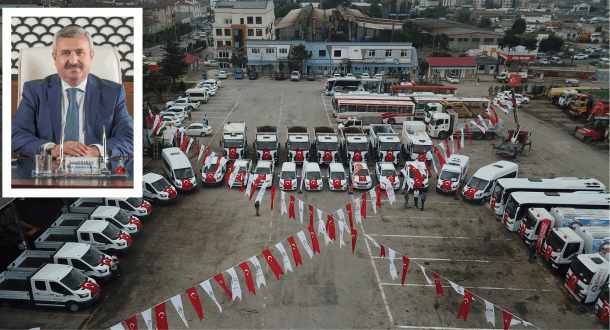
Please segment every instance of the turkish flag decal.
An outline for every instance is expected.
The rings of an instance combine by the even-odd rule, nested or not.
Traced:
[[[496,204],[497,200],[498,199],[494,196],[491,201],[491,205],[490,206],[492,211],[496,210],[495,209]]]
[[[125,233],[122,232],[117,235],[117,238],[124,239],[129,247],[132,242],[131,236]]]
[[[404,256],[403,257],[403,268],[402,279],[401,284],[404,286],[407,273],[410,261],[410,259]]]
[[[310,179],[309,181],[310,189],[318,189],[318,184],[317,180],[313,179]]]
[[[249,292],[254,294],[255,295],[256,295],[255,288],[251,271],[250,270],[249,266],[245,260],[244,262],[240,263],[239,266],[244,272],[246,280],[246,282]]]
[[[271,253],[269,249],[267,249],[263,251],[263,255],[265,256],[265,259],[272,270],[277,280],[279,280],[280,275],[284,274],[283,270],[281,268]]]
[[[471,187],[469,187],[465,193],[465,197],[466,196],[472,199],[473,197],[474,199],[474,194],[479,191],[478,190],[478,189]]]
[[[304,160],[304,158],[303,151],[296,151],[295,159],[296,161],[300,161],[300,162]]]
[[[570,291],[574,292],[577,286],[578,280],[578,276],[577,278],[576,274],[572,273],[567,284],[567,286],[570,290]]]
[[[133,218],[129,218],[131,219],[127,222],[135,225],[136,225],[137,229],[140,230],[142,226],[142,224],[140,220]]]
[[[442,285],[440,281],[440,276],[437,274],[433,272],[433,275],[436,288],[436,294],[444,297],[444,294]]]
[[[85,281],[79,285],[79,287],[84,288],[90,291],[91,291],[91,295],[92,297],[96,296],[99,291],[99,286],[95,283],[87,280]]]
[[[214,175],[214,173],[206,173],[206,182],[211,183],[212,183],[216,182]]]
[[[443,180],[441,187],[441,189],[446,190],[451,190],[451,181],[447,180]]]
[[[341,181],[342,180],[334,179],[333,180],[333,187],[334,189],[338,189],[342,188]]]
[[[111,259],[109,258],[103,257],[99,262],[100,265],[107,265],[109,266],[111,262]]]
[[[147,211],[147,213],[150,213],[152,210],[151,204],[145,201],[144,201],[140,203],[139,206],[145,208]]]
[[[289,218],[291,218],[295,219],[295,197],[291,195],[290,197],[289,214]]]
[[[176,196],[177,193],[176,193],[175,189],[171,188],[173,187],[168,187],[163,190],[163,191],[168,193],[170,199]]]
[[[609,302],[604,302],[603,305],[601,316],[601,320],[604,324],[608,324],[609,320],[610,310],[610,305],[607,303]]]
[[[188,295],[191,302],[196,311],[200,321],[204,319],[202,307],[201,302],[195,287],[192,287],[186,291],[187,295]]]
[[[155,307],[155,313],[157,328],[157,330],[169,330],[168,322],[167,319],[165,302],[164,302],[156,306]]]
[[[548,261],[551,255],[552,251],[552,249],[550,245],[549,244],[545,250],[545,252],[543,257]]]
[[[504,330],[508,330],[510,326],[512,319],[513,315],[503,310],[502,309]]]
[[[294,261],[296,265],[297,268],[299,264],[303,265],[301,257],[300,252],[293,237],[294,236],[292,236],[287,239],[291,247]]]
[[[332,152],[330,151],[324,151],[323,161],[328,162],[332,161]]]
[[[232,159],[236,159],[237,157],[237,153],[236,148],[229,148],[229,158]]]
[[[361,162],[362,160],[362,152],[360,151],[354,151],[353,161],[356,162]]]
[[[286,190],[291,190],[292,188],[292,180],[284,180],[283,183],[283,189]]]
[[[357,238],[357,231],[353,228],[351,228],[352,244],[352,252],[354,256],[355,249]]]
[[[522,238],[524,236],[526,228],[526,226],[525,222],[523,222],[520,229],[519,234]]]
[[[336,240],[336,234],[333,215],[332,214],[328,214],[327,217],[326,230],[331,240]]]
[[[394,152],[392,151],[387,151],[386,154],[385,161],[389,162],[393,162],[394,160]]]
[[[183,179],[181,180],[182,184],[184,190],[191,190],[191,188],[192,188],[190,179]]]
[[[263,150],[262,157],[263,160],[270,160],[271,158],[270,151],[268,150]]]
[[[509,216],[509,212],[507,211],[506,210],[503,216],[503,223],[506,224]]]
[[[463,317],[465,322],[466,321],[468,316],[470,307],[472,300],[473,294],[467,290],[465,288],[464,291],[464,296],[462,304],[459,310],[457,320],[461,317]],[[510,320],[509,323],[510,325]]]

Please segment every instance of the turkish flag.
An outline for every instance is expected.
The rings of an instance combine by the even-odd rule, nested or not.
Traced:
[[[503,310],[502,309],[503,318],[504,330],[508,330],[510,326],[513,315]]]
[[[578,280],[578,278],[575,273],[572,273],[567,284],[567,286],[570,290],[570,291],[574,292],[577,286]]]
[[[461,145],[459,141],[460,141],[458,132],[456,129],[455,134],[457,143],[458,153],[461,149]]]
[[[443,180],[441,187],[441,189],[446,190],[451,190],[451,181],[447,180]]]
[[[472,141],[470,137],[469,129],[468,124],[465,124],[466,129],[467,133],[466,135],[468,138],[471,145],[472,143]]]
[[[519,235],[522,237],[524,236],[526,228],[526,226],[525,222],[523,222],[519,231]]]
[[[457,319],[458,319],[462,316],[466,322],[468,316],[470,307],[472,300],[473,294],[467,290],[465,288],[464,291],[464,298],[461,306],[459,310]],[[510,325],[510,320],[509,323]]]
[[[131,236],[125,233],[122,232],[117,235],[117,238],[124,239],[126,242],[128,246],[132,243],[132,239]]]
[[[293,237],[294,236],[292,236],[287,239],[292,249],[293,258],[296,265],[297,268],[299,264],[303,265],[301,257],[300,252]]]
[[[544,259],[548,261],[551,255],[552,251],[552,249],[550,245],[548,245],[543,256],[544,258]]]
[[[303,151],[296,151],[295,159],[296,161],[300,161],[300,162],[304,160]]]
[[[125,322],[130,330],[138,330],[137,319],[137,315],[125,320]]]
[[[320,253],[321,255],[320,250],[318,240],[314,230],[313,225],[311,225],[308,229],[310,233],[314,255],[317,251],[319,255]]]
[[[155,313],[157,328],[157,330],[169,330],[168,322],[167,319],[165,302],[164,302],[156,306],[155,307]]]
[[[310,189],[317,189],[318,187],[318,183],[316,179],[310,179],[309,182]]]
[[[498,199],[494,196],[491,201],[491,205],[490,206],[492,211],[494,211],[496,204],[497,200]]]
[[[340,189],[342,187],[341,182],[341,180],[335,179],[333,179],[333,188],[338,189]]]
[[[361,215],[366,221],[366,194],[365,192],[362,196],[363,202],[362,200],[361,211]]]
[[[410,259],[404,256],[403,257],[403,268],[402,279],[401,283],[404,287],[405,281],[405,280],[407,273],[410,261]]]
[[[244,170],[241,175],[241,183],[240,192],[243,192],[244,191],[244,187],[246,178],[246,170]]]
[[[336,240],[336,235],[335,230],[334,219],[332,214],[328,214],[327,217],[326,230],[331,240]]]
[[[313,213],[313,207],[312,205],[308,205],[309,209],[310,221],[310,227],[314,228],[313,227],[314,218]]]
[[[521,75],[510,75],[508,85],[511,86],[520,86]]]
[[[265,259],[272,270],[277,280],[278,279],[279,281],[279,276],[285,273],[283,271],[271,253],[269,249],[267,249],[263,251],[263,255],[265,256]]]
[[[508,219],[509,213],[510,212],[506,211],[505,212],[503,216],[503,223],[506,224]],[[474,193],[473,194],[474,196]]]
[[[356,244],[357,236],[357,232],[352,226],[351,230],[352,242],[352,252],[354,256],[354,254]]]
[[[271,211],[273,211],[274,199],[276,188],[277,187],[273,186],[271,188]]]
[[[220,273],[213,277],[217,282],[225,291],[228,295],[231,300],[232,298],[232,292],[227,288],[226,283],[224,280],[223,274],[221,273]],[[235,302],[234,300],[233,303]]]
[[[332,152],[330,151],[324,151],[323,161],[328,162],[332,161]]]
[[[228,186],[230,177],[232,175],[233,167],[234,169],[234,164],[233,162],[229,162],[229,163],[226,174],[225,182]]]
[[[152,210],[152,208],[151,204],[145,201],[142,201],[139,205],[139,207],[142,207],[146,209],[149,214]]]
[[[211,152],[211,149],[207,148],[204,154],[203,160],[202,163],[202,167],[205,163],[205,161],[207,157],[208,157]]]
[[[109,258],[103,257],[99,262],[100,265],[107,265],[109,266],[111,262],[111,259]]]
[[[385,248],[383,244],[381,244],[378,240],[377,242],[380,246],[380,258],[384,258],[385,256]]]
[[[354,151],[353,161],[356,162],[361,162],[362,160],[362,152],[360,151]]]
[[[449,145],[448,140],[449,139],[445,139],[444,141],[446,146],[446,151],[447,159],[449,159],[451,154],[450,153]]]
[[[253,279],[249,266],[245,260],[244,262],[240,263],[239,266],[244,272],[246,280],[246,282],[249,292],[254,294],[255,296],[256,294]]]
[[[137,229],[140,230],[142,226],[142,224],[140,220],[133,218],[129,218],[131,219],[127,222],[135,225],[136,225]]]
[[[439,151],[437,147],[433,147],[433,149],[439,160],[439,161],[441,168],[446,164],[445,160],[442,155]]]
[[[289,212],[289,218],[291,218],[295,219],[295,197],[291,195],[290,197]]]
[[[173,187],[168,187],[163,190],[163,191],[168,193],[170,199],[176,196],[177,192],[176,194],[175,188],[174,190]]]
[[[92,297],[96,296],[99,291],[99,285],[98,285],[95,283],[87,280],[82,283],[78,286],[80,287],[88,290],[91,291],[91,295]]]
[[[263,160],[269,160],[271,159],[270,150],[263,150],[262,157]]]
[[[204,319],[202,307],[201,302],[195,287],[192,287],[186,291],[187,295],[188,295],[191,302],[196,311],[200,321]]]
[[[474,198],[475,193],[478,192],[478,189],[471,187],[470,188],[469,187],[465,193],[464,192],[465,196],[466,196],[470,198]],[[504,223],[506,223],[505,221]]]
[[[183,190],[191,190],[191,188],[192,188],[190,179],[182,179],[181,182],[182,182]]]
[[[601,320],[604,324],[608,324],[610,312],[610,304],[609,306],[608,302],[603,302],[603,304],[601,316]]]
[[[291,190],[292,188],[292,180],[284,180],[283,183],[283,189],[286,190]]]
[[[442,285],[440,281],[440,276],[437,274],[433,272],[433,275],[436,288],[436,294],[439,295],[439,294],[444,297],[444,294]]]
[[[214,183],[216,181],[214,175],[214,173],[206,173],[206,182],[210,183]]]
[[[229,158],[232,159],[236,159],[237,157],[237,153],[236,148],[229,148]]]
[[[266,179],[266,175],[264,174],[259,174],[251,188],[250,196],[249,201],[252,198],[254,193],[259,185],[261,180]]]
[[[375,188],[377,196],[376,201],[376,203],[377,207],[381,208],[381,186],[379,185],[378,184]]]
[[[387,151],[386,154],[385,161],[389,162],[393,162],[394,160],[394,152],[392,151]]]

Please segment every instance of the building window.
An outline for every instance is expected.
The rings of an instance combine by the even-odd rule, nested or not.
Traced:
[[[326,50],[319,50],[319,55],[317,56],[322,57],[326,57]]]
[[[229,52],[218,52],[218,58],[229,58]]]
[[[287,54],[288,49],[284,48],[280,48],[279,51],[280,54]]]
[[[222,29],[216,29],[216,35],[218,36],[222,36]]]
[[[256,54],[260,53],[260,49],[258,48],[252,48],[251,51],[253,54]]]
[[[267,48],[266,51],[267,54],[274,54],[275,52],[275,48]]]
[[[356,66],[355,68],[354,66],[354,71],[361,71],[361,67]]]
[[[367,55],[367,57],[375,57],[376,55],[376,54],[375,50],[368,50]]]
[[[244,18],[242,18],[244,17],[240,18],[240,24],[242,24],[243,26],[244,22]]]
[[[225,41],[225,45],[227,46],[231,46],[231,41]]]
[[[253,17],[247,17],[247,24],[253,24]]]
[[[480,38],[472,38],[471,41],[474,42],[480,42]]]
[[[262,17],[256,17],[256,24],[262,24]]]
[[[342,54],[341,50],[334,50],[334,55],[332,56],[337,57],[341,57],[342,55]]]
[[[256,36],[260,36],[264,35],[262,33],[262,29],[256,29]]]
[[[219,48],[223,46],[223,42],[221,41],[217,41],[217,48]]]
[[[408,50],[401,50],[401,55],[399,56],[404,57],[408,57]]]
[[[224,35],[227,36],[231,36],[231,30],[229,29],[224,29]]]
[[[219,62],[219,68],[221,69],[225,69],[230,68],[230,63]]]
[[[385,56],[387,57],[391,57],[392,55],[392,51],[390,50],[386,50],[385,52]]]
[[[158,19],[158,16],[153,16],[154,19]]]
[[[492,43],[494,39],[492,38],[485,38],[482,40],[486,43]]]
[[[254,29],[249,29],[247,30],[248,36],[254,36]]]
[[[448,38],[449,43],[450,42],[454,41],[454,38]]]

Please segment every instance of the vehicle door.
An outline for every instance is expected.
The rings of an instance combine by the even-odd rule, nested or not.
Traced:
[[[55,302],[60,302],[64,303],[71,299],[72,299],[73,293],[61,284],[57,282],[53,281],[49,281],[50,289],[50,294],[49,292],[50,300],[50,301]]]
[[[150,183],[143,182],[143,196],[145,197],[152,198],[156,196],[156,192]]]
[[[121,209],[125,210],[130,214],[135,211],[135,210],[134,206],[130,204],[125,201],[119,201],[118,205]]]
[[[111,242],[102,235],[97,233],[88,233],[88,235],[92,235],[93,237],[90,244],[100,250],[106,250],[111,247],[108,246]]]
[[[43,280],[31,280],[32,284],[32,289],[33,297],[34,301],[47,302],[51,300],[50,294],[50,290],[49,290],[47,281]]]
[[[91,267],[91,266],[86,264],[82,261],[77,259],[71,259],[72,265],[74,267],[83,273],[88,276],[90,276],[93,274],[95,274],[95,272]]]

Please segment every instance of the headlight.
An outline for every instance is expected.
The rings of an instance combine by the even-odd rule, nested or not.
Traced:
[[[161,192],[160,191],[159,196],[165,198],[169,197],[169,194],[166,192]]]
[[[81,298],[86,298],[90,295],[86,293],[87,294],[79,294],[77,295]]]
[[[120,246],[125,246],[126,242],[118,242],[117,245]]]
[[[177,181],[175,182],[178,187],[182,187],[182,183]]]
[[[102,269],[98,271],[101,273],[102,274],[108,272],[108,269]]]

